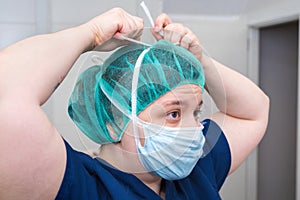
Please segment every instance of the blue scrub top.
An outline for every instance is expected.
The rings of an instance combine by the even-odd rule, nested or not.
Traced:
[[[156,200],[161,200],[161,197],[154,192],[133,175],[122,172],[108,165],[96,158],[93,158],[83,153],[75,151],[67,142],[65,142],[67,154],[67,162],[65,174],[61,186],[57,195],[56,199],[71,200],[81,199],[84,200],[111,199],[116,200],[138,200],[143,199]],[[214,122],[210,120],[203,121],[204,127],[203,132],[206,136],[206,144],[205,148],[210,148],[210,144],[214,148],[203,158],[201,158],[189,176],[183,179],[174,181],[164,180],[165,184],[165,194],[167,200],[182,200],[186,199],[195,200],[210,200],[221,199],[219,195],[219,191],[227,176],[230,168],[231,160],[229,145],[220,127]]]

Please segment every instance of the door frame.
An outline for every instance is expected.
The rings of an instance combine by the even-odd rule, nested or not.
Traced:
[[[281,17],[277,17],[265,20],[257,21],[253,23],[248,23],[247,28],[248,26],[247,46],[248,50],[247,71],[247,75],[254,83],[259,84],[259,43],[260,45],[259,36],[259,29],[270,26],[279,24],[286,23],[297,20],[299,21],[300,14],[294,14]],[[258,170],[257,167],[257,163],[258,153],[256,148],[247,160],[246,181],[246,199],[249,200],[257,199],[257,174]],[[298,155],[296,158],[296,196],[295,194],[297,200],[300,200],[300,26],[298,25],[299,30],[299,34],[298,36],[299,40],[298,49],[298,87],[297,118],[297,130],[296,134],[297,138],[296,149],[296,155]]]

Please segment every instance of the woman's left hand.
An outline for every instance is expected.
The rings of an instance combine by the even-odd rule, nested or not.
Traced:
[[[178,23],[172,23],[171,19],[165,14],[160,14],[155,21],[155,26],[152,31],[154,37],[158,40],[164,39],[173,42],[173,43],[182,47],[193,53],[196,58],[201,62],[201,61],[203,57],[203,53],[202,48],[198,39],[194,33],[188,28]]]

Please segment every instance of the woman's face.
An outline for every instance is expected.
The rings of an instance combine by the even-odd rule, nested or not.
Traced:
[[[162,126],[175,127],[193,127],[200,126],[200,121],[201,107],[203,102],[202,99],[202,90],[198,85],[186,84],[188,85],[183,85],[174,89],[170,92],[167,93],[155,101],[137,116],[143,121]],[[127,127],[127,128],[123,135],[122,140],[123,145],[127,151],[131,152],[135,152],[136,148],[132,124],[131,122]],[[144,141],[144,137],[142,128],[138,127],[141,144],[143,145]]]
[[[199,86],[190,84],[178,87],[167,93],[155,101],[137,116],[142,120],[150,123],[157,124],[162,126],[175,127],[193,127],[200,126],[200,121],[199,117],[202,103],[202,90]],[[135,140],[132,123],[130,123],[127,127],[122,137],[121,142],[117,145],[126,153],[128,159],[132,163],[137,163],[138,159]],[[144,145],[144,138],[143,131],[142,127],[138,127],[139,138],[142,145]],[[131,172],[143,172],[145,169],[140,166],[140,170],[136,167],[130,167]]]

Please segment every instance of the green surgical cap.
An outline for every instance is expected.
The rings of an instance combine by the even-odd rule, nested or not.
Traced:
[[[165,40],[161,40],[149,47],[136,44],[132,44],[121,48],[116,51],[104,62],[102,66],[94,66],[88,69],[81,74],[76,83],[72,94],[69,101],[68,112],[71,118],[83,133],[87,135],[90,139],[99,144],[102,144],[120,141],[122,135],[131,119],[131,93],[133,73],[137,59],[145,49],[150,48],[143,58],[138,77],[137,93],[137,115],[153,102],[166,93],[179,86],[186,84],[196,84],[204,90],[204,86],[205,80],[202,66],[198,60],[187,50]],[[112,139],[111,134],[115,136]]]

